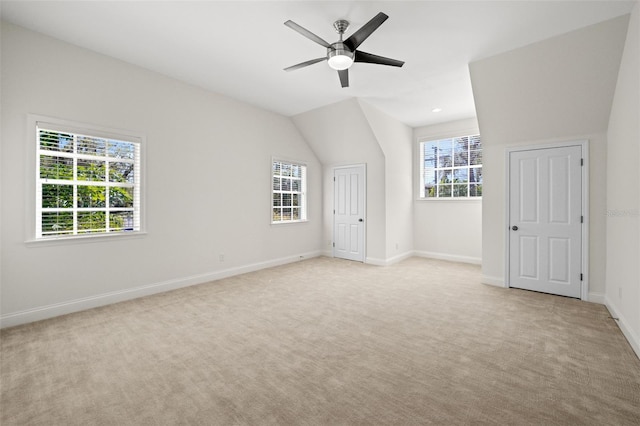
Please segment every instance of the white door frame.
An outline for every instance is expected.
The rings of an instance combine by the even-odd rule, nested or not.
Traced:
[[[335,189],[335,174],[336,170],[357,167],[362,167],[364,177],[363,182],[364,188],[362,196],[363,196],[363,217],[364,221],[363,226],[363,258],[362,262],[366,264],[367,231],[366,233],[367,227],[367,167],[366,163],[358,163],[356,164],[352,164],[336,166],[332,167],[333,192],[332,193],[333,210],[332,219],[332,240],[333,244],[332,251],[332,257],[335,257],[335,242],[336,238],[335,233]]]
[[[511,147],[505,149],[505,228],[509,230],[510,206],[510,154],[513,152],[552,148],[558,148],[574,146],[581,146],[583,165],[581,169],[582,183],[582,209],[583,221],[581,228],[581,248],[582,252],[581,261],[582,278],[581,287],[581,300],[585,301],[589,301],[589,145],[588,140],[575,140],[577,141],[558,142],[546,144]],[[504,279],[505,287],[510,287],[510,273],[509,269],[510,265],[510,232],[505,232],[505,272]]]

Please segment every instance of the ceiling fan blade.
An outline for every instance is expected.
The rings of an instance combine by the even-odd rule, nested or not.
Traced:
[[[325,57],[321,57],[323,58],[318,58],[309,60],[286,68],[283,70],[288,72],[293,71],[322,61],[327,60],[327,58]]]
[[[346,40],[343,42],[353,51],[375,31],[382,23],[388,19],[387,15],[381,12],[373,18],[354,33]]]
[[[348,69],[343,69],[345,70],[339,70],[338,72],[342,88],[349,87],[349,80]]]
[[[397,60],[376,55],[361,51],[356,51],[355,53],[354,62],[359,62],[376,64],[392,66],[401,67],[404,65],[404,61]]]
[[[292,21],[289,20],[284,23],[284,25],[290,28],[304,36],[309,39],[323,46],[323,47],[330,48],[331,46],[330,44],[318,36],[303,27]]]

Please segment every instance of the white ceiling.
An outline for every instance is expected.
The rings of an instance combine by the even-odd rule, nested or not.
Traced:
[[[519,1],[448,1],[278,1],[142,1],[138,2],[88,1],[1,1],[2,19],[231,97],[289,116],[353,97],[360,98],[401,121],[414,127],[476,116],[467,64],[470,62],[628,13],[636,2],[623,0]],[[283,25],[286,20],[291,19],[331,43],[339,39],[331,24],[339,18],[352,22],[345,38],[381,11],[391,17],[358,48],[364,51],[405,61],[403,68],[357,63],[350,68],[350,88],[341,89],[337,74],[323,62],[292,72],[283,71],[284,67],[325,55],[325,49]],[[431,112],[436,107],[444,109],[438,113]]]

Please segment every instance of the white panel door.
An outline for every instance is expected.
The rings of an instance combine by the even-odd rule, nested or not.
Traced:
[[[581,296],[582,223],[582,191],[581,146],[576,146],[563,147],[510,152],[509,160],[509,286],[514,287],[578,298]]]
[[[333,253],[334,257],[364,262],[365,256],[365,217],[364,213],[365,207],[365,165],[354,166],[334,169],[334,242]]]

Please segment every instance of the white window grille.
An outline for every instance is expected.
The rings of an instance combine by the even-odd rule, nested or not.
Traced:
[[[276,160],[272,160],[272,223],[285,223],[307,221],[306,202],[306,189],[307,185],[306,178],[306,165],[302,164]]]
[[[481,139],[479,135],[466,136],[420,142],[420,198],[427,199],[446,199],[477,198],[482,196],[482,150]]]
[[[140,216],[141,145],[137,138],[111,138],[92,135],[92,131],[80,132],[45,123],[36,123],[37,145],[35,232],[36,239],[56,238],[74,236],[127,233],[141,231]]]

